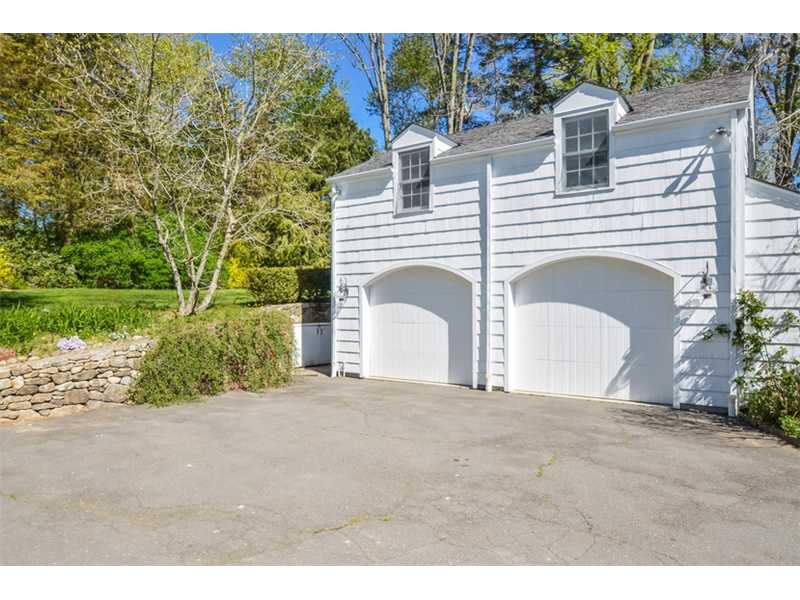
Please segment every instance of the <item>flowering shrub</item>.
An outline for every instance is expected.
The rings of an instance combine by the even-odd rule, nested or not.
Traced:
[[[60,351],[69,351],[85,349],[87,347],[86,343],[77,336],[73,336],[68,338],[62,338],[57,342],[57,346]]]

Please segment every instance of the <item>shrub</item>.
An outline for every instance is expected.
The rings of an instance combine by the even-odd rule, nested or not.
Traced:
[[[800,439],[800,417],[794,417],[785,415],[780,418],[780,423],[781,429],[788,435]]]
[[[725,325],[716,327],[715,334],[731,335],[731,343],[737,348],[741,374],[734,379],[744,402],[744,416],[756,424],[780,427],[789,435],[796,435],[800,429],[800,361],[789,357],[787,348],[779,343],[779,337],[791,331],[796,331],[798,324],[797,315],[787,311],[779,318],[764,314],[768,306],[752,292],[745,289],[737,295],[735,327],[731,333]]]
[[[299,301],[305,301],[325,300],[330,298],[330,269],[324,268],[298,268],[297,270],[299,289]]]
[[[148,403],[158,406],[195,401],[202,395],[214,394],[223,390],[225,378],[222,347],[212,328],[202,322],[184,326],[163,335],[155,347],[146,354],[142,362],[139,376],[131,391],[130,398],[137,403]]]
[[[79,282],[75,272],[74,266],[57,253],[44,248],[29,244],[22,238],[6,241],[6,249],[20,281],[31,287],[42,288],[60,288],[77,287]]]
[[[63,247],[60,254],[73,265],[81,285],[97,288],[129,288],[162,289],[172,287],[172,275],[157,246],[152,247],[143,245],[137,237],[126,236],[99,240],[92,240],[76,242]]]
[[[70,304],[55,308],[28,307],[20,305],[3,308],[0,312],[0,345],[10,346],[20,352],[28,352],[36,335],[48,333],[64,336],[89,336],[128,328],[137,329],[149,325],[153,316],[151,311],[136,306],[112,305],[83,306]]]
[[[160,406],[197,400],[200,396],[218,393],[226,389],[242,389],[255,390],[286,383],[290,380],[293,363],[293,346],[292,323],[287,314],[277,312],[259,313],[211,324],[201,321],[183,323],[161,337],[156,346],[144,358],[140,374],[131,393],[131,398],[138,403],[147,403]]]
[[[247,286],[258,302],[269,304],[282,304],[306,301],[322,300],[330,296],[329,269],[286,267],[255,267],[247,270]]]
[[[19,287],[23,284],[19,277],[9,254],[4,248],[0,247],[0,288],[7,288],[14,289]]]
[[[231,256],[227,262],[228,272],[227,287],[233,289],[242,289],[247,288],[247,270],[243,265],[242,260],[236,256]]]
[[[259,312],[244,318],[223,321],[217,327],[218,336],[223,346],[227,386],[231,388],[256,389],[280,385],[289,382],[293,365],[293,325],[288,315],[282,312]]]
[[[299,284],[295,268],[288,267],[261,267],[248,269],[247,274],[247,286],[258,302],[268,304],[280,304],[296,302],[299,295]]]

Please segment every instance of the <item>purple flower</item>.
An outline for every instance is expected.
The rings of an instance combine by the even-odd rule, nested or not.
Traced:
[[[87,347],[86,343],[77,336],[73,336],[68,338],[62,338],[57,342],[57,346],[59,350],[64,351],[69,351],[83,349]]]

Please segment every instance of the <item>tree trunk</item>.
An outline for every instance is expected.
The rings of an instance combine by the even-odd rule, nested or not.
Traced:
[[[467,35],[466,51],[464,60],[460,95],[457,118],[456,131],[462,131],[464,126],[467,110],[466,106],[467,102],[467,95],[470,78],[470,66],[474,45],[475,35],[471,33]]]

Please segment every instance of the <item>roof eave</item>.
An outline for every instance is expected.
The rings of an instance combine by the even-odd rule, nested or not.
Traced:
[[[347,174],[339,174],[326,178],[326,183],[333,183],[360,178],[365,178],[374,177],[384,173],[391,173],[393,167],[389,166],[385,166],[375,169]]]
[[[680,120],[694,118],[719,112],[724,112],[739,108],[745,108],[750,105],[750,101],[746,99],[729,103],[720,104],[693,110],[671,113],[664,115],[627,122],[622,122],[614,126],[614,131],[627,131],[650,126],[657,126],[662,123],[671,120],[679,119]]]

